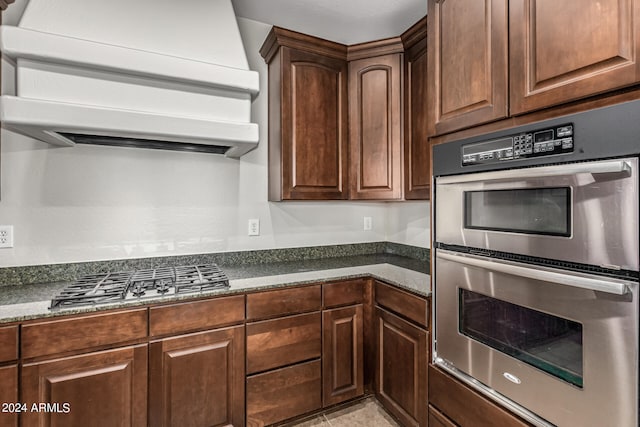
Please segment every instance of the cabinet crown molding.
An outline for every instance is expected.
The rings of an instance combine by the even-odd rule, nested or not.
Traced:
[[[385,39],[362,43],[351,45],[347,47],[347,60],[350,61],[397,53],[403,53],[404,49],[401,37],[394,37]]]
[[[343,44],[338,43],[282,28],[281,27],[273,26],[260,49],[260,54],[268,64],[279,48],[283,46],[321,55],[341,60],[347,60],[347,46]]]
[[[6,10],[10,4],[14,3],[16,1],[14,0],[0,0],[0,10]]]
[[[408,29],[400,36],[405,49],[406,50],[421,42],[426,44],[427,30],[427,20],[426,16],[425,16]]]

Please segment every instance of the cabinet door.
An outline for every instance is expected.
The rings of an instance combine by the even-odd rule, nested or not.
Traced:
[[[433,407],[430,404],[428,410],[429,427],[456,427],[456,424],[455,424],[445,416]]]
[[[427,54],[426,39],[424,41],[414,46],[405,53],[405,112],[404,116],[405,128],[405,156],[404,165],[405,199],[430,199],[430,148],[428,140],[427,125],[428,116],[427,103]]]
[[[347,68],[346,61],[283,47],[281,51],[281,74],[280,88],[272,87],[271,80],[276,79],[277,75],[270,75],[270,90],[281,90],[280,106],[270,101],[270,152],[269,156],[270,182],[270,200],[339,199],[348,199],[347,106]],[[273,119],[280,115],[280,123],[274,124]],[[270,65],[270,74],[277,71]]]
[[[18,369],[16,365],[0,367],[0,405],[18,403]],[[18,414],[17,410],[11,407],[6,408],[3,406],[0,410],[0,427],[18,427]]]
[[[598,1],[568,0],[559,1],[510,0],[510,12],[511,114],[517,114],[566,102],[637,83],[640,79],[640,2],[636,0],[602,0]]]
[[[323,311],[323,406],[328,406],[348,400],[364,394],[363,365],[363,305],[359,305]]]
[[[402,54],[390,54],[382,56],[351,61],[349,65],[349,119],[351,192],[350,199],[376,200],[385,200],[400,199],[402,195],[402,100]]]
[[[426,426],[428,417],[427,404],[427,371],[428,345],[427,332],[380,308],[376,308],[376,359],[375,382],[376,394],[380,402],[406,426]]]
[[[42,411],[29,411],[21,415],[21,426],[26,427],[34,426],[41,427],[50,426],[83,427],[89,425],[97,427],[130,426],[147,426],[147,344],[22,365],[21,400],[31,407],[32,404],[51,404]]]
[[[171,427],[187,425],[195,427],[230,426],[244,426],[244,377],[245,373],[244,326],[229,328],[169,338],[150,343],[150,396],[149,415],[150,425],[155,426]]]
[[[430,86],[428,90],[429,128],[430,137],[506,117],[508,113],[507,99],[508,59],[508,33],[507,0],[460,0],[450,1],[428,0],[427,26],[429,43],[428,56],[428,70]]]

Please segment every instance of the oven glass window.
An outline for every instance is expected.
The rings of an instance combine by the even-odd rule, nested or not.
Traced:
[[[569,187],[554,188],[510,189],[504,190],[470,191],[464,193],[465,201],[465,228],[559,236],[570,236],[571,228],[570,224],[571,212],[571,191]]]
[[[503,301],[464,289],[459,289],[459,329],[461,333],[480,342],[578,387],[583,388],[583,326],[579,323]]]

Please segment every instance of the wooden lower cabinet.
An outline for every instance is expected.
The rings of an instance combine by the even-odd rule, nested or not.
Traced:
[[[244,326],[237,326],[164,339],[150,343],[149,400],[149,420],[151,426],[167,427],[186,426],[198,427],[231,426],[244,426],[245,359]]]
[[[52,404],[43,411],[28,411],[21,415],[21,427],[46,427],[50,426],[83,427],[89,425],[97,427],[129,426],[134,427],[142,427],[147,425],[147,345],[145,344],[32,363],[23,364],[21,375],[21,390],[20,401],[27,404],[30,409],[32,404]]]
[[[375,315],[376,357],[375,382],[375,389],[377,398],[392,414],[396,416],[405,427],[414,426],[426,426],[428,422],[427,403],[428,332],[394,315],[387,311],[377,307]]]
[[[253,374],[320,357],[322,353],[321,324],[321,312],[312,313],[291,316],[259,322],[248,323],[246,327],[247,341],[247,374]]]
[[[321,390],[322,386],[321,373],[321,362],[319,359],[247,377],[246,399],[247,403],[247,425],[256,427],[268,425],[320,409],[322,405]]]
[[[0,410],[0,427],[18,427],[18,411],[12,407],[4,407],[5,404],[10,405],[19,403],[18,396],[18,369],[17,365],[9,365],[11,366],[0,367],[0,402],[3,406]]]
[[[329,406],[360,396],[364,394],[363,361],[363,304],[353,306],[323,311],[323,352],[322,356],[323,370],[323,406]]]
[[[428,412],[429,427],[457,427],[455,423],[454,423],[439,411],[433,407],[434,406],[429,405]]]
[[[499,426],[504,427],[531,427],[531,425],[517,417],[507,410],[473,390],[443,371],[432,365],[429,365],[429,413],[430,427],[436,426],[485,427]],[[432,419],[437,419],[434,425]]]
[[[322,403],[321,363],[322,349],[322,316],[320,311],[310,313],[293,315],[263,321],[248,323],[246,327],[247,345],[247,355],[246,360],[248,376],[246,380],[247,426],[262,426],[275,423],[319,409]],[[270,292],[274,296],[279,295],[271,306],[277,306],[279,302],[287,301],[287,295],[297,299],[297,290],[295,294]],[[287,303],[288,311],[295,311],[296,306]],[[303,309],[308,307],[309,301],[296,307]],[[305,292],[314,291],[315,287],[302,288]],[[319,307],[321,293],[317,292],[317,303]],[[310,294],[315,301],[316,291]],[[255,294],[255,298],[261,298],[259,294]]]

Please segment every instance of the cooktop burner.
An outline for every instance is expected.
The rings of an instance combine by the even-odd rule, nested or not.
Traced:
[[[67,287],[57,296],[52,300],[50,309],[64,308],[85,305],[94,305],[129,300],[179,294],[195,293],[210,290],[228,288],[229,282],[227,277],[216,264],[204,264],[204,265],[170,267],[163,267],[127,272],[110,272],[83,276]]]

